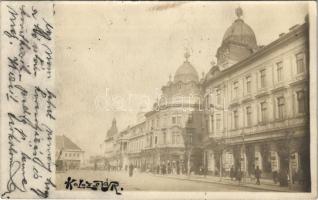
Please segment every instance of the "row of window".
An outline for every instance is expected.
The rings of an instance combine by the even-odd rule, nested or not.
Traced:
[[[161,141],[159,143],[159,135],[156,135],[154,136],[150,134],[146,136],[146,140],[148,148],[149,147],[153,147],[160,143],[161,144],[181,144],[182,140],[182,136],[179,131],[175,131],[171,133],[170,137],[171,137],[169,142],[167,139],[167,134],[166,132],[162,132],[162,135],[160,135],[161,137],[160,136]],[[192,134],[189,134],[189,138],[188,136],[187,141],[192,143]]]
[[[66,157],[79,157],[80,153],[71,153],[65,152],[64,155]]]
[[[142,139],[138,139],[140,140],[134,140],[129,142],[128,147],[128,151],[133,152],[138,151],[144,148],[144,144]]]
[[[159,128],[160,126],[160,121],[163,128],[164,127],[167,125],[167,119],[169,119],[168,117],[164,117],[160,119],[158,116],[154,121],[154,119],[149,121],[148,123],[149,125],[148,130],[153,130],[155,128]],[[171,118],[171,124],[174,125],[179,125],[183,124],[182,117],[181,115],[172,115]],[[194,114],[190,113],[186,121],[187,124],[192,123],[193,123],[193,115]]]
[[[244,77],[244,90],[240,90],[239,88],[239,81],[234,81],[231,88],[232,94],[232,99],[235,99],[239,97],[239,95],[240,91],[244,91],[244,93],[249,94],[251,93],[252,89],[252,84],[253,84],[251,75],[248,75]],[[305,72],[305,61],[304,54],[300,53],[296,55],[296,72],[297,74],[301,74]],[[284,79],[284,66],[283,61],[278,61],[280,62],[277,62],[275,67],[276,71],[276,78],[277,82],[282,82]],[[259,80],[258,84],[260,89],[268,87],[267,86],[267,73],[266,69],[262,69],[258,72],[259,76]],[[216,88],[216,93],[215,91],[217,104],[222,104],[221,90],[220,88]],[[208,103],[210,96],[208,96],[207,99],[207,104]]]
[[[285,98],[284,96],[280,96],[276,98],[276,119],[281,120],[285,119],[286,117],[286,103]],[[296,102],[297,106],[296,111],[299,115],[306,112],[307,105],[305,97],[304,91],[297,91],[296,94]],[[268,103],[267,101],[263,101],[259,103],[259,110],[260,112],[259,117],[259,121],[260,123],[264,123],[268,122],[269,114],[268,107]],[[212,132],[215,130],[220,131],[222,126],[221,121],[221,116],[220,114],[210,115],[210,125]],[[247,127],[252,126],[253,116],[252,108],[251,105],[247,105],[249,106],[246,106],[244,111],[246,122],[245,124]],[[239,113],[238,109],[234,109],[233,111],[232,109],[232,128],[235,129],[239,128]]]

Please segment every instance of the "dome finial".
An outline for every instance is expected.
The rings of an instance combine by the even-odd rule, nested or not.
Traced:
[[[187,62],[188,60],[188,59],[190,56],[190,54],[188,50],[187,49],[184,55],[184,56],[186,59]]]
[[[236,8],[235,12],[238,18],[239,18],[240,20],[241,16],[243,16],[243,11],[241,7],[239,6],[240,7]]]

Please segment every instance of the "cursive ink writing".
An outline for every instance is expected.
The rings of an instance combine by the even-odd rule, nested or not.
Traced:
[[[53,63],[54,35],[52,22],[53,18],[53,3],[39,5],[32,2],[3,2],[2,24],[2,32],[1,39],[4,51],[2,51],[3,58],[1,68],[1,78],[3,85],[4,93],[6,97],[1,103],[2,112],[6,114],[0,119],[2,124],[6,125],[2,134],[5,135],[2,148],[3,155],[7,155],[2,158],[5,174],[2,181],[6,185],[6,189],[1,195],[2,198],[14,198],[15,193],[20,192],[24,193],[26,198],[32,198],[36,196],[40,198],[45,198],[49,197],[50,192],[55,186],[52,180],[52,176],[54,171],[54,164],[52,160],[53,142],[55,131],[54,127],[56,104],[57,97],[54,93],[54,83],[52,79],[54,73]]]

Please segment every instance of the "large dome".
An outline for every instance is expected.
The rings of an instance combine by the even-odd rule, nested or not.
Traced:
[[[234,43],[239,45],[243,45],[249,48],[250,49],[256,49],[257,47],[257,43],[256,39],[255,34],[251,27],[245,23],[244,22],[242,19],[236,19],[233,23],[226,31],[223,38],[223,43]]]
[[[178,82],[180,81],[186,83],[192,81],[198,82],[199,81],[199,77],[197,72],[196,70],[191,64],[188,60],[189,54],[186,54],[185,57],[186,57],[186,61],[184,61],[184,62],[177,70],[174,77],[174,82]]]
[[[257,48],[257,43],[256,39],[255,34],[251,27],[244,22],[241,18],[242,14],[243,16],[243,11],[240,7],[235,10],[235,11],[238,18],[232,24],[226,31],[223,37],[223,41],[222,42],[223,44],[232,43],[245,46],[250,49],[253,50]]]
[[[244,22],[241,18],[243,14],[243,11],[240,7],[235,10],[238,18],[236,19],[226,31],[223,37],[222,45],[218,48],[216,56],[217,58],[217,64],[223,69],[233,65],[249,56],[256,51],[258,48],[256,39],[255,34],[251,27]]]

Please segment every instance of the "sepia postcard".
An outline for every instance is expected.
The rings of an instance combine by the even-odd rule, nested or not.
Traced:
[[[122,2],[106,1],[2,1],[1,6],[0,129],[0,179],[1,199],[143,199],[313,199],[317,197],[317,3],[310,1],[201,1],[167,2],[151,1]]]

